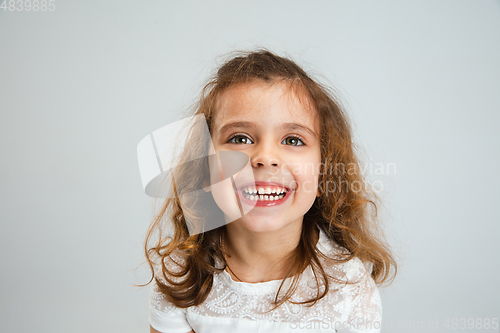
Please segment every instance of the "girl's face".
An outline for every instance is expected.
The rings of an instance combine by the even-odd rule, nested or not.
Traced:
[[[213,122],[212,137],[213,144],[216,151],[236,151],[246,153],[249,157],[255,183],[237,189],[241,204],[253,199],[254,206],[247,214],[231,223],[252,232],[272,232],[288,227],[300,227],[305,213],[309,210],[319,192],[318,188],[319,168],[321,161],[319,123],[314,109],[300,102],[287,85],[283,83],[270,84],[260,80],[236,85],[225,90],[219,97]],[[247,184],[244,173],[235,174],[236,184]],[[287,193],[280,199],[284,194],[278,195],[282,189],[287,189]],[[265,193],[257,195],[258,190],[266,192],[273,191],[277,193]]]

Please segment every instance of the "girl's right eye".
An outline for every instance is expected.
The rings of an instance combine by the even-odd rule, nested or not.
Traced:
[[[248,143],[248,141],[252,142],[251,141],[247,136],[239,134],[232,136],[228,141],[228,143],[232,143],[239,144],[244,143],[242,144]],[[244,142],[234,142],[233,139],[237,139],[238,138],[244,139]]]

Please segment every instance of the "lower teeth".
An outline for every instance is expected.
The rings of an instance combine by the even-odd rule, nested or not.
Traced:
[[[282,194],[278,196],[273,196],[273,199],[271,199],[271,196],[268,196],[269,199],[268,200],[264,199],[264,196],[261,200],[260,197],[260,195],[255,195],[253,201],[275,201],[281,199],[286,195],[284,194]],[[252,200],[251,197],[251,195],[245,192],[243,192],[244,197],[250,200]],[[255,199],[256,197],[257,199],[257,200]]]

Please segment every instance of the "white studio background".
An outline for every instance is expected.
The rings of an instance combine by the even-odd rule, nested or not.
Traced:
[[[148,265],[143,265],[142,242],[151,217],[151,199],[144,194],[140,178],[136,153],[137,143],[149,133],[175,120],[195,100],[203,83],[226,53],[263,45],[281,55],[289,55],[315,77],[337,88],[354,123],[356,142],[372,165],[397,166],[374,176],[383,182],[386,232],[401,265],[395,283],[382,289],[384,332],[465,332],[451,327],[452,319],[473,318],[475,322],[500,317],[500,293],[499,196],[500,44],[500,2],[495,0],[329,1],[54,1],[55,11],[18,10],[7,7],[0,9],[0,144],[2,155],[0,193],[0,332],[148,332],[148,287],[140,289],[131,284],[147,282]],[[489,332],[499,331],[480,329],[475,323],[472,331]]]

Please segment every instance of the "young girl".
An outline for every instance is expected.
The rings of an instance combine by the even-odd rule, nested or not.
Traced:
[[[206,176],[191,173],[183,183],[182,177],[172,178],[176,196],[167,200],[149,229],[145,244],[146,255],[153,273],[149,317],[151,332],[177,333],[234,332],[380,332],[382,308],[377,285],[394,278],[396,271],[396,264],[375,223],[377,197],[366,185],[353,149],[350,126],[342,109],[329,90],[309,77],[296,63],[265,50],[257,50],[234,57],[221,66],[212,81],[204,87],[195,115],[204,114],[215,152],[244,152],[249,158],[254,181],[247,183],[241,179],[235,193],[240,205],[246,204],[254,207],[241,217],[214,229],[194,234],[188,230],[187,216],[204,215],[193,207],[181,206],[180,193],[188,187],[211,189]],[[174,232],[169,238],[163,233],[168,227]]]

